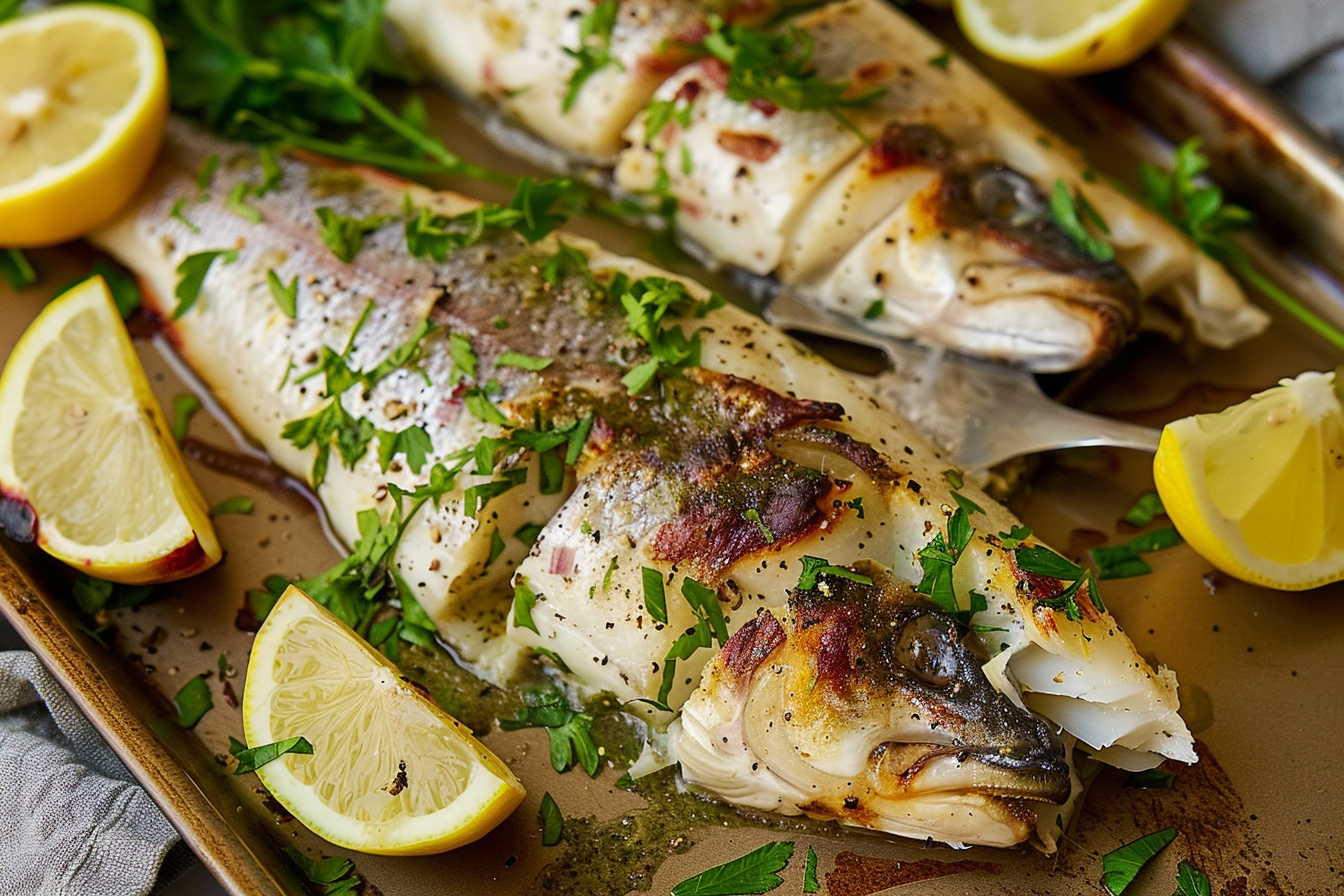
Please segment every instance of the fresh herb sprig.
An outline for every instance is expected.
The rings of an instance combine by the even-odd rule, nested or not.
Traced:
[[[285,754],[313,754],[313,748],[311,743],[301,736],[295,736],[276,742],[261,745],[251,748],[231,737],[229,752],[238,762],[234,772],[237,777],[243,775],[278,759]]]
[[[738,858],[706,870],[679,883],[671,889],[672,896],[739,896],[743,894],[760,894],[776,890],[783,882],[782,874],[794,854],[795,844],[787,840],[766,844]]]
[[[638,394],[652,381],[660,369],[700,366],[701,340],[698,331],[687,337],[679,324],[664,324],[665,319],[690,316],[701,317],[724,304],[724,300],[716,293],[704,301],[695,300],[683,283],[663,277],[644,277],[630,283],[623,275],[617,275],[608,290],[612,297],[618,298],[624,310],[629,331],[648,346],[650,357],[629,370],[621,379],[630,395]]]
[[[1251,285],[1288,313],[1338,349],[1344,349],[1344,333],[1317,315],[1271,280],[1255,266],[1246,250],[1236,241],[1235,234],[1252,226],[1255,218],[1248,209],[1226,201],[1221,187],[1201,179],[1209,166],[1208,158],[1200,152],[1201,140],[1194,136],[1175,148],[1171,170],[1164,171],[1147,162],[1141,163],[1139,174],[1145,200],[1169,221],[1192,238],[1201,250],[1222,264],[1232,273]]]
[[[1056,181],[1048,203],[1052,220],[1080,249],[1099,263],[1113,262],[1115,256],[1114,247],[1104,238],[1110,235],[1110,229],[1100,214],[1079,189],[1071,193],[1063,178]]]
[[[885,88],[874,88],[855,95],[849,81],[829,81],[820,76],[813,66],[814,42],[808,33],[794,26],[766,30],[737,24],[727,25],[720,16],[710,16],[708,34],[692,48],[706,53],[728,66],[727,96],[738,103],[763,101],[789,111],[822,111],[830,115],[840,124],[866,141],[866,136],[842,110],[869,106],[885,93]]]
[[[1103,868],[1102,883],[1106,890],[1114,896],[1120,896],[1133,881],[1142,868],[1176,838],[1178,832],[1173,828],[1169,828],[1143,836],[1136,840],[1121,846],[1103,856]]]
[[[515,719],[498,720],[500,727],[507,731],[533,727],[546,728],[550,742],[550,757],[554,770],[563,773],[577,764],[591,777],[595,777],[600,767],[601,757],[590,731],[593,720],[591,715],[572,709],[560,691],[552,689],[527,695],[527,704]]]
[[[461,161],[430,132],[422,104],[414,100],[396,112],[375,96],[375,88],[382,83],[407,84],[411,75],[388,46],[383,33],[382,0],[335,0],[329,3],[292,3],[285,0],[161,0],[153,4],[123,0],[123,4],[149,14],[166,41],[173,104],[229,138],[302,148],[351,163],[371,165],[412,177],[453,174],[498,181],[503,176]]]

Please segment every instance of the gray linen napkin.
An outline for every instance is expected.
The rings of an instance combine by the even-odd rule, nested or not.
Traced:
[[[154,885],[159,866],[179,835],[33,654],[23,651],[0,652],[0,896],[142,896]]]

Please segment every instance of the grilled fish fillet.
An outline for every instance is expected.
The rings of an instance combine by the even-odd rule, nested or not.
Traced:
[[[1198,341],[1225,348],[1263,331],[1269,318],[1249,303],[1230,276],[1166,221],[1092,175],[1080,155],[1020,110],[968,64],[954,57],[944,68],[929,65],[945,48],[884,0],[847,0],[823,4],[790,20],[814,41],[816,70],[825,80],[851,83],[853,93],[885,91],[870,107],[843,110],[853,129],[824,111],[793,112],[765,102],[738,103],[727,96],[727,69],[718,59],[692,59],[686,45],[704,38],[708,13],[759,19],[791,4],[622,0],[609,44],[613,63],[597,69],[567,103],[584,17],[594,9],[593,0],[387,0],[386,12],[411,54],[455,92],[499,113],[486,126],[492,135],[554,167],[611,166],[618,193],[655,191],[677,199],[676,232],[708,259],[774,278],[804,300],[851,316],[868,328],[1042,371],[1072,370],[1105,359],[1131,336],[1141,316],[1157,320],[1160,306],[1180,311]],[[1107,224],[1116,262],[1099,262],[1076,245],[1053,221],[1047,200],[1058,181],[1087,198]],[[678,110],[649,125],[649,103]]]
[[[474,454],[485,439],[512,439],[513,449],[461,474],[453,489],[409,521],[393,562],[449,643],[486,677],[503,682],[536,647],[559,659],[581,687],[608,690],[655,727],[664,726],[697,687],[713,693],[715,675],[700,676],[714,649],[761,612],[787,614],[808,555],[842,566],[875,558],[901,583],[920,581],[919,551],[948,523],[956,505],[941,457],[908,424],[863,393],[850,379],[755,317],[731,306],[678,311],[683,335],[699,334],[699,366],[665,369],[634,395],[622,378],[650,357],[620,303],[606,294],[619,274],[631,283],[679,285],[696,301],[709,298],[703,288],[570,235],[551,235],[532,245],[512,230],[495,230],[436,261],[407,253],[407,203],[449,215],[471,212],[480,204],[366,172],[286,158],[280,183],[248,200],[261,219],[254,223],[230,208],[240,184],[261,185],[264,176],[254,152],[173,123],[158,170],[133,207],[92,239],[140,276],[150,305],[166,316],[186,259],[218,251],[193,305],[165,327],[171,341],[237,421],[285,470],[309,478],[316,447],[300,449],[282,435],[286,425],[327,406],[320,377],[305,376],[327,352],[345,351],[351,370],[387,369],[373,384],[355,383],[334,399],[349,417],[390,433],[422,426],[431,443],[420,467],[405,450],[342,458],[336,450],[317,493],[338,536],[353,544],[360,510],[392,511],[388,482],[409,490],[427,481],[435,464]],[[1190,736],[1179,716],[1174,674],[1150,668],[1111,617],[1080,596],[1076,622],[1048,606],[1065,584],[1023,572],[997,535],[1017,523],[1008,511],[968,486],[961,494],[984,506],[953,576],[961,600],[973,588],[989,600],[970,622],[990,628],[956,678],[1018,721],[966,741],[1012,751],[1030,710],[1116,764],[1145,768],[1169,757],[1194,762]],[[368,231],[352,263],[341,262],[322,242],[319,208],[361,221]],[[527,448],[518,434],[584,433],[571,457],[564,445]],[[292,321],[277,306],[270,280],[297,291]],[[940,836],[957,842],[999,842],[1002,825],[980,839],[959,827]],[[196,174],[211,154],[222,160],[208,188],[197,186]],[[701,629],[705,644],[677,655],[679,638]],[[410,356],[401,353],[427,321],[435,326]],[[1059,797],[1058,765],[1050,782],[1038,799]],[[496,417],[471,396],[490,395]],[[531,546],[519,532],[541,527]],[[518,355],[551,363],[518,366]]]

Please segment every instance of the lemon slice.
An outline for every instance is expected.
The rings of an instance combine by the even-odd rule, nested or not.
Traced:
[[[502,822],[521,801],[526,791],[507,767],[456,720],[431,703],[386,660],[343,623],[297,588],[290,587],[275,605],[257,635],[250,656],[243,702],[243,720],[248,745],[256,746],[302,735],[313,747],[313,754],[289,754],[256,770],[266,787],[301,823],[334,844],[362,852],[397,855],[422,855],[446,851],[476,840]]]
[[[1194,549],[1221,570],[1243,580],[1282,590],[1302,590],[1344,579],[1344,414],[1334,373],[1307,372],[1219,413],[1182,418],[1165,427],[1154,463],[1155,482],[1168,514],[1180,533]]]
[[[39,545],[50,554],[93,575],[118,582],[138,584],[175,580],[204,570],[220,560],[221,552],[203,499],[184,466],[104,280],[96,276],[77,285],[49,304],[21,337],[0,376],[0,486],[5,492],[5,514],[11,530],[17,520],[30,521]]]
[[[953,0],[957,21],[968,39],[984,53],[1007,62],[1060,76],[1076,76],[1112,69],[1131,62],[1159,40],[1174,25],[1186,8],[1190,0]]]
[[[13,20],[0,26],[0,196],[0,246],[23,247],[49,245],[75,238],[111,218],[134,195],[156,156],[169,108],[163,45],[155,28],[139,14],[109,6],[67,5]]]

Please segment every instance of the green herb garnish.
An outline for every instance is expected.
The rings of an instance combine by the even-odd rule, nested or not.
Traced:
[[[116,609],[140,605],[151,596],[153,585],[125,585],[104,580],[80,572],[76,577],[72,587],[73,594],[80,608],[91,615],[103,609]]]
[[[744,516],[746,520],[755,524],[767,544],[773,544],[776,539],[771,529],[763,520],[758,510],[751,508],[745,511]]]
[[[513,622],[515,627],[528,629],[539,634],[531,612],[536,603],[536,594],[532,590],[525,579],[520,579],[514,587],[513,614]]]
[[[1211,886],[1208,878],[1201,870],[1188,861],[1182,860],[1178,866],[1177,879],[1177,896],[1211,896]]]
[[[870,577],[857,573],[845,567],[830,564],[828,559],[805,555],[802,559],[802,566],[798,582],[795,587],[800,591],[808,591],[817,589],[818,579],[821,575],[828,575],[866,585],[872,585],[873,581]]]
[[[1014,550],[1033,534],[1030,528],[1020,525],[1013,525],[1008,533],[1000,532],[998,536],[1003,547],[1008,550]]]
[[[553,363],[553,359],[542,359],[511,351],[503,353],[494,360],[497,367],[514,367],[534,372],[546,369]]]
[[[271,295],[276,305],[287,318],[294,319],[296,315],[296,308],[298,285],[298,276],[296,275],[287,287],[274,270],[267,270],[267,280]]]
[[[663,324],[665,317],[692,315],[701,317],[724,304],[724,300],[715,292],[708,300],[696,301],[681,282],[661,277],[644,277],[629,284],[621,278],[613,282],[610,292],[619,299],[625,311],[627,324],[631,333],[647,345],[651,357],[633,368],[621,378],[630,395],[638,394],[654,377],[661,368],[696,367],[700,362],[701,343],[699,331],[688,338],[678,324]]]
[[[793,854],[796,845],[792,842],[773,842],[765,845],[745,855],[690,877],[673,887],[670,896],[741,896],[745,894],[759,894],[773,891],[783,883],[782,874]]]
[[[1098,568],[1098,578],[1103,579],[1130,577],[1152,573],[1152,568],[1139,554],[1166,549],[1183,543],[1183,539],[1174,528],[1168,527],[1140,535],[1121,545],[1095,548],[1090,551],[1092,559]]]
[[[813,847],[809,846],[806,858],[804,875],[803,892],[805,894],[817,893],[820,889],[820,885],[817,876],[817,856]]]
[[[1108,853],[1103,856],[1103,867],[1102,884],[1114,896],[1120,896],[1146,864],[1177,837],[1175,828],[1169,828],[1149,834]]]
[[[256,507],[254,501],[250,496],[237,495],[223,499],[210,508],[209,513],[211,517],[230,514],[241,515],[250,515]]]
[[[543,825],[542,840],[542,845],[546,847],[554,846],[560,841],[563,831],[563,817],[559,808],[551,794],[547,791],[543,796],[540,808],[540,817]]]
[[[927,60],[929,66],[946,71],[953,57],[952,53],[950,49],[944,49],[943,52]]]
[[[217,259],[222,259],[224,264],[229,264],[237,260],[238,254],[235,249],[206,251],[187,256],[178,266],[176,270],[179,280],[175,290],[178,303],[171,315],[172,320],[177,320],[196,303],[208,272]]]
[[[1100,263],[1113,262],[1115,255],[1114,247],[1106,240],[1089,229],[1089,224],[1103,235],[1109,235],[1109,228],[1094,207],[1086,199],[1080,190],[1071,193],[1065,181],[1061,178],[1056,180],[1049,202],[1051,218],[1060,229],[1084,252]]]
[[[172,419],[170,425],[170,433],[175,443],[181,445],[187,435],[190,422],[192,418],[203,406],[200,400],[194,393],[183,393],[174,396],[172,404]]]
[[[277,742],[250,748],[230,737],[230,753],[238,762],[234,775],[243,775],[269,763],[288,753],[303,754],[313,754],[312,744],[300,735]]]
[[[1122,519],[1126,523],[1137,528],[1148,526],[1158,515],[1165,515],[1165,509],[1160,497],[1156,491],[1144,493],[1126,513]]]
[[[356,218],[338,213],[329,207],[323,206],[315,209],[321,225],[320,235],[324,243],[338,259],[348,264],[353,260],[362,247],[364,235],[379,229],[397,219],[393,216],[379,215]]]
[[[345,896],[356,893],[364,882],[355,874],[353,862],[347,858],[335,856],[318,861],[310,860],[295,848],[286,846],[282,849],[286,855],[323,896]]]
[[[867,138],[840,109],[865,107],[886,93],[884,88],[877,88],[852,96],[849,81],[826,81],[816,73],[811,61],[815,51],[813,40],[807,32],[791,26],[771,31],[764,31],[741,25],[726,25],[718,15],[709,18],[710,31],[697,46],[728,66],[727,96],[733,101],[743,103],[760,100],[791,111],[824,111],[863,140]]]
[[[650,617],[657,623],[666,624],[668,620],[667,613],[665,591],[662,573],[658,570],[647,567],[642,567],[643,600]]]
[[[569,707],[563,694],[556,689],[528,694],[527,703],[516,719],[499,720],[500,728],[509,731],[532,727],[546,727],[550,742],[550,755],[553,768],[558,772],[565,772],[577,763],[591,777],[595,777],[599,769],[600,755],[590,733],[592,717]]]
[[[1035,545],[1018,547],[1013,551],[1019,570],[1071,583],[1056,597],[1037,599],[1036,604],[1055,610],[1063,610],[1070,621],[1080,621],[1083,615],[1076,599],[1081,589],[1087,586],[1089,600],[1099,612],[1106,612],[1094,577],[1088,572],[1047,547]]]
[[[1252,226],[1255,218],[1249,210],[1225,201],[1221,188],[1214,184],[1201,185],[1197,180],[1209,167],[1208,159],[1201,153],[1199,138],[1189,138],[1174,150],[1172,169],[1165,172],[1148,163],[1141,163],[1139,172],[1145,200],[1176,227],[1191,237],[1201,250],[1225,266],[1229,271],[1247,282],[1313,331],[1339,349],[1344,349],[1344,334],[1303,305],[1256,268],[1246,251],[1235,239],[1235,234]]]
[[[35,283],[38,278],[36,270],[24,253],[17,249],[11,248],[0,250],[0,273],[13,289],[22,289]]]
[[[576,48],[563,47],[562,51],[577,61],[577,67],[570,77],[567,91],[562,103],[562,111],[567,113],[572,107],[584,85],[595,73],[610,65],[623,69],[622,65],[611,53],[611,40],[619,8],[618,0],[603,0],[579,19],[579,42]]]
[[[187,681],[174,697],[178,724],[184,728],[190,728],[196,725],[200,720],[213,706],[212,697],[208,686],[202,675],[196,675]]]

